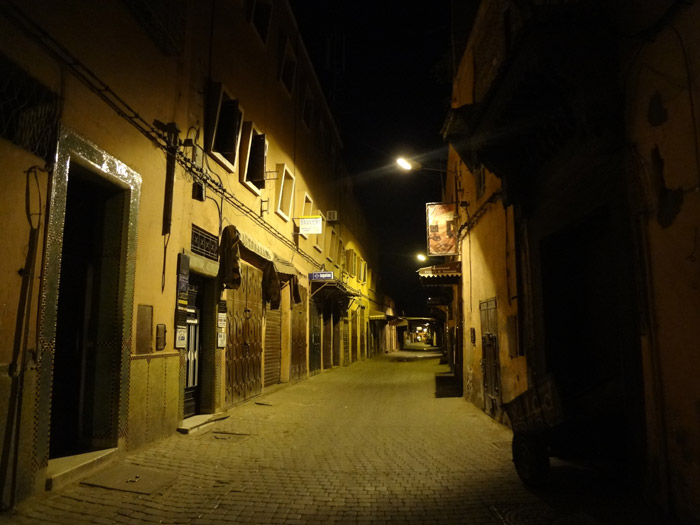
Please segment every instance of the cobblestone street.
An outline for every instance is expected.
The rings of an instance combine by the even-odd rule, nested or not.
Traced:
[[[538,495],[525,488],[516,475],[510,459],[511,432],[459,397],[436,397],[436,375],[448,371],[438,358],[413,359],[410,353],[397,352],[328,372],[289,386],[282,387],[229,411],[230,417],[190,436],[178,434],[129,454],[106,468],[128,465],[136,476],[141,470],[170,476],[171,482],[149,494],[107,489],[75,483],[20,504],[13,512],[0,516],[0,523],[171,523],[194,524],[239,523],[514,523],[654,523],[650,516],[590,472],[562,469],[549,491]]]

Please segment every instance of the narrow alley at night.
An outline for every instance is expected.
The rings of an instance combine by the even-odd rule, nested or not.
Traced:
[[[691,0],[440,0],[425,3],[400,0],[0,0],[0,239],[0,521],[12,523],[436,523],[700,525],[700,98],[700,2]]]
[[[528,491],[517,477],[510,458],[510,431],[441,386],[448,370],[433,351],[396,351],[288,386],[237,407],[226,419],[215,420],[192,434],[172,436],[106,466],[98,473],[21,506],[6,518],[12,523],[166,523],[197,524],[238,523],[410,523],[525,524],[538,523],[583,524],[656,523],[643,505],[624,492],[618,479],[586,468],[563,464],[553,468],[556,489],[548,492]]]

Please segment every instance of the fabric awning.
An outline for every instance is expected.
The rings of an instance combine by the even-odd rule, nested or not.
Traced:
[[[243,231],[238,230],[239,239],[243,247],[256,254],[264,259],[269,261],[273,261],[275,257],[272,251]]]
[[[421,280],[421,284],[425,286],[438,285],[451,285],[460,283],[461,275],[461,261],[455,261],[448,263],[420,268],[417,271]]]
[[[311,297],[316,300],[331,301],[349,300],[350,298],[360,296],[359,292],[349,287],[340,281],[333,279],[328,279],[318,280],[310,279],[309,281],[311,289]]]
[[[277,272],[282,274],[291,275],[296,275],[298,272],[292,263],[275,255],[273,260],[273,264]]]
[[[385,312],[372,310],[370,311],[369,320],[372,321],[385,321],[387,320],[387,316]]]

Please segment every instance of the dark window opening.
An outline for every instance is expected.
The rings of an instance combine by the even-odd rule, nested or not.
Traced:
[[[243,113],[239,106],[238,100],[232,98],[220,84],[214,83],[211,88],[207,116],[207,150],[230,171],[234,171],[237,151],[238,150],[243,119]]]
[[[260,134],[253,130],[253,134],[247,166],[245,179],[262,191],[265,187],[266,153],[266,139],[264,134]]]
[[[474,173],[476,189],[476,195],[477,199],[481,198],[484,194],[485,190],[485,173],[483,165],[478,164],[476,168]]]
[[[302,114],[302,120],[308,129],[311,129],[311,125],[313,117],[313,101],[310,93],[308,91],[305,96],[303,105]]]
[[[127,6],[146,34],[163,54],[169,56],[176,56],[180,54],[184,46],[186,18],[186,3],[179,0],[124,0]]]
[[[271,17],[272,3],[268,0],[250,0],[248,5],[249,13],[249,19],[263,41],[266,42],[268,37]]]
[[[281,80],[287,91],[292,94],[295,76],[297,64],[297,60],[288,44],[285,52],[282,67],[281,76]]]

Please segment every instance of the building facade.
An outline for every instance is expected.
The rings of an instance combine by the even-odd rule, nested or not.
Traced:
[[[445,130],[453,162],[460,165],[456,184],[464,186],[473,225],[462,244],[464,301],[475,292],[473,310],[496,309],[501,381],[500,401],[507,402],[524,389],[553,377],[567,398],[576,400],[592,414],[589,451],[622,459],[623,468],[642,483],[648,496],[683,522],[696,523],[700,516],[696,495],[700,492],[700,429],[697,410],[700,391],[694,376],[700,366],[697,351],[700,296],[697,292],[700,152],[697,130],[700,45],[695,28],[700,18],[699,5],[660,0],[631,8],[627,2],[517,2],[489,0],[482,2],[477,15],[460,27],[464,52],[455,80],[455,94]],[[465,384],[473,380],[468,367],[474,339],[465,334]],[[465,313],[465,332],[478,322]],[[484,360],[485,344],[476,356]]]
[[[381,348],[370,335],[370,311],[387,312],[378,285],[375,246],[340,159],[342,144],[286,1],[156,2],[118,0],[96,3],[78,1],[53,5],[40,2],[4,3],[0,9],[0,159],[4,189],[0,214],[7,255],[2,261],[0,345],[1,495],[4,508],[44,487],[51,460],[96,450],[127,451],[172,433],[191,415],[221,413],[277,384],[297,380],[371,356]]]

